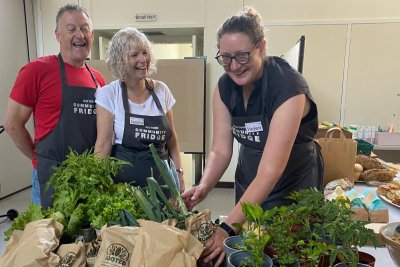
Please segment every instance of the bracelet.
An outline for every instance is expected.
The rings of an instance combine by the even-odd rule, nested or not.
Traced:
[[[177,168],[176,171],[177,173],[183,175],[184,174],[183,169],[184,168]]]
[[[227,232],[229,236],[235,236],[236,234],[234,230],[228,225],[225,223],[223,222],[218,226]]]

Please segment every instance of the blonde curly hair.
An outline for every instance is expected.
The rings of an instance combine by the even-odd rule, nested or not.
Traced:
[[[150,56],[150,60],[148,70],[148,75],[155,73],[157,69],[156,64],[157,60],[156,60],[152,46],[152,43],[148,39],[145,34],[139,31],[135,28],[128,27],[118,31],[112,38],[108,49],[106,55],[106,64],[108,69],[117,79],[124,80],[126,76],[128,69],[128,58],[131,47],[138,48],[143,48],[147,50]]]

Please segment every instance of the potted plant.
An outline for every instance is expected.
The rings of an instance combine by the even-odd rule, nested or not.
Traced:
[[[268,224],[268,230],[271,236],[269,246],[271,253],[269,255],[273,257],[275,265],[280,266],[316,266],[321,260],[323,256],[328,254],[330,249],[334,246],[324,241],[325,232],[322,228],[324,222],[330,215],[328,210],[324,209],[325,202],[323,194],[314,188],[292,192],[288,198],[292,200],[293,204],[286,206],[275,208],[276,212]]]
[[[366,263],[373,267],[373,263],[360,261],[360,255],[358,248],[370,243],[376,247],[380,245],[374,231],[365,227],[366,222],[357,221],[352,218],[350,208],[352,204],[348,199],[337,199],[329,203],[336,206],[336,216],[334,220],[326,222],[324,225],[327,235],[331,239],[333,243],[339,245],[330,250],[330,262],[332,265],[335,259],[346,264],[347,266],[356,267],[358,263]],[[374,257],[368,257],[372,259]]]
[[[253,204],[245,202],[240,203],[246,220],[246,228],[241,224],[234,223],[233,226],[238,228],[243,238],[243,244],[239,245],[238,249],[243,250],[232,253],[228,258],[228,263],[231,266],[252,266],[257,267],[272,266],[272,261],[268,256],[264,254],[264,249],[270,238],[270,235],[265,230],[265,224],[270,219],[272,214],[270,210],[263,211],[261,207],[257,204]]]

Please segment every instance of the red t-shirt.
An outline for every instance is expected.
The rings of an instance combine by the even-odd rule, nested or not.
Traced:
[[[10,94],[10,98],[19,103],[25,106],[33,108],[34,126],[34,145],[56,127],[58,121],[59,115],[61,111],[62,98],[61,81],[58,59],[56,55],[52,55],[39,58],[23,66],[17,76]],[[78,68],[64,62],[68,86],[72,86],[97,87],[86,67]],[[90,69],[101,87],[105,85],[105,80],[102,74],[89,66]],[[32,164],[36,169],[36,156],[32,160]]]

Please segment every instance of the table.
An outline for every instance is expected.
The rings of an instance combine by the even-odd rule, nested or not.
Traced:
[[[373,246],[366,246],[359,249],[362,251],[369,253],[375,257],[376,259],[375,267],[394,267],[396,266],[391,257],[386,247],[379,247],[375,249]],[[392,205],[388,204],[387,205],[389,213],[389,222],[400,222],[400,208],[398,208]],[[362,184],[359,183],[355,185],[355,189],[360,193],[366,189],[376,189],[376,186],[368,186],[370,185]]]

